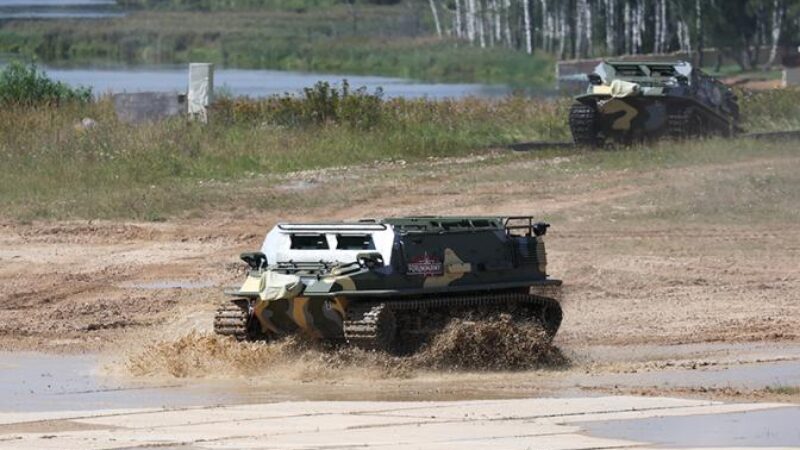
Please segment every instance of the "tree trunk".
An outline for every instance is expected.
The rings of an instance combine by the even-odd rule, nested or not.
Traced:
[[[433,18],[436,31],[438,37],[442,38],[442,31],[440,22],[438,12],[436,5],[435,0],[429,0],[429,2]]]
[[[785,5],[784,0],[774,0],[773,7],[771,25],[771,47],[768,60],[764,66],[764,69],[767,70],[775,64],[777,59],[783,24],[785,13]]]
[[[480,47],[482,48],[486,48],[485,29],[485,8],[482,0],[477,0],[477,4],[479,9],[476,12],[476,16],[477,22],[476,24],[478,32]]]
[[[463,38],[463,28],[461,16],[462,12],[461,11],[461,0],[455,0],[455,14],[454,21],[455,35],[458,39]]]
[[[696,27],[696,37],[697,43],[696,47],[697,55],[696,62],[697,60],[698,67],[702,67],[704,62],[704,24],[703,15],[702,0],[696,0],[695,3]]]
[[[592,55],[594,54],[593,47],[594,40],[593,39],[593,3],[590,2],[590,0],[584,0],[585,8],[584,23],[585,31],[584,33],[586,41],[586,56]]]
[[[567,23],[565,10],[566,6],[566,2],[561,2],[557,14],[558,16],[557,21],[559,45],[559,59],[566,59],[567,51],[567,35],[569,32]]]
[[[624,47],[623,52],[627,54],[632,53],[632,22],[630,0],[626,0],[624,7],[623,17],[624,25]]]
[[[617,55],[617,51],[616,38],[617,34],[616,21],[616,0],[605,0],[605,10],[606,20],[605,24],[606,42],[606,50],[609,55]]]
[[[643,45],[643,38],[642,34],[644,30],[644,26],[645,8],[644,2],[640,0],[637,4],[634,29],[633,54],[638,54],[642,51]]]
[[[498,0],[491,0],[492,13],[493,31],[492,45],[502,42],[502,30],[501,11],[500,6]]]
[[[578,0],[576,3],[575,19],[576,19],[575,27],[576,37],[575,42],[577,57],[580,58],[585,58],[588,53],[588,46],[586,43],[586,27],[585,23],[587,14],[586,11],[588,9],[587,0]]]
[[[512,48],[513,46],[511,30],[510,22],[511,22],[510,16],[511,12],[511,0],[503,0],[504,10],[504,34],[507,47]]]
[[[692,54],[691,37],[689,31],[689,27],[683,19],[682,19],[677,22],[677,35],[679,42],[680,52],[690,55]]]
[[[476,0],[466,0],[466,13],[465,17],[466,23],[466,29],[467,37],[470,42],[474,43],[476,35],[475,32],[475,4]]]
[[[532,54],[532,45],[531,14],[529,0],[522,0],[523,6],[524,23],[525,49],[528,54]]]
[[[660,6],[661,0],[656,0],[654,6],[654,26],[653,49],[653,53],[661,53],[660,42],[661,44],[661,23]]]

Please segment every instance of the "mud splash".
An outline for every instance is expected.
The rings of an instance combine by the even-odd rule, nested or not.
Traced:
[[[345,347],[332,347],[297,336],[288,337],[277,341],[243,343],[215,335],[192,332],[175,340],[154,342],[129,353],[121,363],[125,374],[138,377],[215,378],[245,377],[259,375],[268,375],[296,381],[331,380],[351,377],[379,379],[413,377],[416,371],[454,371],[521,370],[564,367],[569,363],[557,348],[551,345],[542,329],[536,324],[515,322],[509,316],[478,321],[455,319],[424,348],[412,356],[402,357]]]
[[[413,357],[417,366],[443,370],[524,370],[528,369],[564,367],[569,362],[557,347],[553,346],[541,326],[534,322],[515,322],[510,315],[500,315],[499,317],[483,320],[454,319],[432,341],[424,350]]]

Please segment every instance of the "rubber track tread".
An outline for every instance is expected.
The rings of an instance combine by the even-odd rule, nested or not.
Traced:
[[[516,292],[494,293],[450,296],[415,299],[391,300],[380,302],[368,301],[351,303],[347,308],[347,313],[343,325],[345,339],[352,345],[369,350],[386,350],[386,343],[382,341],[380,326],[381,315],[386,311],[402,311],[421,310],[435,308],[456,308],[497,307],[500,313],[510,304],[516,303],[542,308],[555,308],[555,314],[554,323],[542,323],[550,339],[556,334],[560,326],[562,312],[558,301],[551,298]],[[534,319],[541,320],[540,316]]]
[[[569,117],[569,125],[575,144],[580,145],[592,146],[593,147],[598,145],[598,115],[596,109],[592,106],[579,103],[574,105],[570,108]]]
[[[668,133],[671,138],[676,139],[684,139],[690,136],[690,118],[688,112],[684,110],[683,112],[669,114],[667,119]]]
[[[250,337],[248,327],[250,318],[248,310],[230,300],[226,300],[221,303],[216,312],[213,325],[214,333],[225,336],[231,336],[240,341],[246,340]]]
[[[367,350],[389,350],[386,348],[387,343],[382,340],[381,331],[381,320],[385,310],[391,308],[385,303],[368,303],[358,304],[350,304],[347,309],[347,313],[343,325],[344,336],[347,342],[351,345]]]

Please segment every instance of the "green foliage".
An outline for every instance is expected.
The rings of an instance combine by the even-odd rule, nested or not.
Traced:
[[[57,108],[46,105],[0,107],[0,210],[4,218],[134,218],[153,221],[189,211],[196,213],[209,209],[289,205],[298,199],[269,188],[289,173],[393,160],[416,161],[483,152],[489,147],[529,140],[568,140],[567,113],[571,99],[539,100],[516,96],[497,100],[475,99],[432,101],[421,99],[388,99],[355,90],[318,85],[299,97],[283,96],[257,100],[222,98],[214,106],[210,124],[203,126],[180,118],[136,126],[118,122],[111,102],[66,103]],[[662,193],[651,208],[635,198],[613,215],[621,220],[633,213],[639,218],[681,217],[692,221],[704,216],[734,221],[755,213],[796,221],[798,212],[790,200],[799,197],[797,175],[790,165],[748,177],[728,180],[724,171],[702,183],[703,196],[681,184]],[[769,167],[769,156],[793,154],[795,143],[781,144],[717,139],[677,144],[666,142],[644,147],[585,153],[570,150],[545,154],[568,156],[569,164],[543,164],[534,176],[527,165],[497,174],[498,183],[513,180],[547,187],[546,174],[562,179],[581,173],[648,170],[657,167],[678,169],[691,164],[719,164],[757,156]],[[772,93],[740,94],[744,124],[748,131],[800,128],[800,90],[783,90]],[[76,126],[86,116],[98,124],[88,129]],[[303,203],[327,200],[303,197]],[[600,177],[598,183],[615,183]]]
[[[60,104],[66,102],[87,102],[91,100],[91,89],[82,87],[74,88],[61,82],[54,81],[49,78],[32,63],[28,64],[17,61],[13,61],[0,72],[0,105],[6,106],[13,105],[32,105],[45,103],[52,104]]]
[[[185,10],[198,11],[209,11],[255,9],[304,10],[310,8],[328,7],[343,2],[335,0],[117,0],[118,5],[127,9]]]
[[[194,12],[134,12],[125,17],[99,21],[42,21],[36,22],[14,21],[0,25],[0,53],[34,55],[47,63],[70,64],[119,63],[124,65],[182,63],[201,60],[229,67],[393,76],[440,82],[500,83],[523,87],[552,87],[554,79],[554,58],[539,53],[531,55],[505,48],[482,49],[457,40],[420,37],[428,32],[401,6],[359,6],[356,16],[346,7],[339,5],[302,12],[281,10],[223,11],[211,14]]]
[[[226,99],[225,113],[216,107],[207,127],[180,118],[150,124],[132,125],[118,122],[110,100],[82,105],[73,103],[57,109],[41,106],[30,108],[13,107],[0,109],[0,191],[0,208],[3,217],[46,218],[128,217],[142,219],[162,218],[185,211],[232,204],[216,197],[230,195],[227,186],[235,186],[255,176],[277,176],[294,171],[303,171],[397,159],[413,161],[427,158],[469,154],[489,146],[534,139],[562,139],[568,137],[565,116],[568,102],[539,101],[516,97],[500,100],[463,99],[458,101],[396,100],[378,101],[375,95],[339,94],[333,118],[330,114],[333,95],[330,90],[313,89],[308,101],[305,96],[290,100],[292,107],[281,105],[282,98],[255,101]],[[281,107],[303,120],[276,123]],[[89,129],[74,126],[87,116],[98,124]],[[282,201],[260,193],[253,197],[264,202]],[[373,114],[381,120],[364,125],[365,116]]]
[[[738,94],[740,102],[743,122],[743,127],[748,131],[764,131],[793,130],[800,129],[800,89],[794,88],[760,91],[739,91]]]
[[[352,91],[347,80],[343,80],[341,88],[332,87],[328,82],[318,82],[313,88],[304,88],[302,96],[295,96],[288,94],[260,100],[221,98],[213,106],[213,120],[221,120],[231,124],[239,122],[264,123],[285,126],[303,126],[327,124],[345,124],[353,128],[368,129],[377,125],[383,117],[382,100],[382,92],[380,88],[373,94],[368,93],[364,87]]]

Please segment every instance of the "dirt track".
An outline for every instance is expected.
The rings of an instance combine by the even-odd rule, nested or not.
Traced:
[[[113,352],[146,339],[180,337],[192,329],[207,330],[222,287],[235,284],[244,272],[237,253],[259,247],[264,232],[277,220],[348,218],[409,214],[482,214],[533,213],[554,223],[548,238],[550,273],[565,280],[564,299],[565,320],[556,341],[561,348],[579,353],[587,346],[609,346],[636,354],[637,363],[662,360],[665,356],[641,354],[642,346],[696,343],[780,342],[793,344],[800,340],[800,228],[780,217],[729,219],[725,204],[700,220],[685,220],[680,208],[706,208],[702,199],[687,199],[682,195],[700,190],[709,182],[746,179],[768,170],[797,172],[800,160],[792,156],[755,158],[661,170],[595,170],[567,177],[555,175],[544,183],[523,178],[526,171],[547,171],[569,163],[569,158],[508,158],[493,156],[298,174],[266,190],[332,198],[328,205],[243,215],[214,213],[201,218],[174,219],[164,223],[68,222],[0,225],[0,345],[6,350],[87,351]],[[676,215],[651,213],[656,203],[676,204]],[[352,194],[353,179],[360,180],[362,192]],[[797,207],[800,199],[782,199]]]

